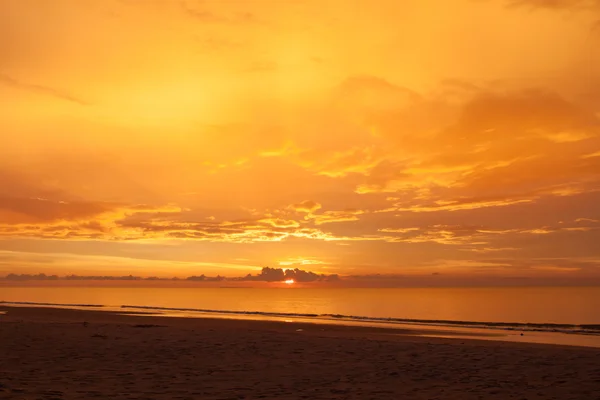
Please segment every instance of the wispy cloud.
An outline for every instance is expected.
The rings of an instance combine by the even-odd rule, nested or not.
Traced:
[[[43,95],[49,96],[77,104],[83,106],[87,106],[91,104],[79,98],[59,89],[43,85],[24,82],[14,78],[9,75],[0,72],[0,84],[2,84],[24,90]]]
[[[39,198],[20,198],[0,197],[0,236],[9,237],[27,237],[43,239],[89,239],[127,241],[153,239],[189,240],[216,242],[249,243],[258,242],[275,242],[293,238],[327,241],[350,240],[362,240],[362,237],[338,236],[314,227],[324,223],[353,221],[360,212],[352,211],[338,213],[310,214],[310,218],[288,215],[286,211],[279,210],[262,213],[254,212],[246,219],[214,221],[206,217],[191,217],[182,208],[175,206],[157,206],[100,202],[75,202],[55,201]]]
[[[600,1],[596,0],[508,0],[508,6],[514,8],[544,9],[557,11],[582,12],[590,12],[594,13],[600,18]],[[591,24],[590,30],[591,34],[599,32],[600,24],[600,19]]]
[[[596,0],[508,0],[508,5],[512,7],[532,7],[537,8],[560,9],[581,9],[600,8],[600,2]]]
[[[255,24],[259,23],[257,17],[251,12],[242,10],[231,12],[226,14],[222,12],[216,12],[207,8],[203,1],[196,1],[182,0],[179,4],[185,14],[190,17],[201,22],[208,23],[235,24]]]

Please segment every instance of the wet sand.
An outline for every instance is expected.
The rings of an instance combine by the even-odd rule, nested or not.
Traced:
[[[277,322],[215,319],[189,319],[116,314],[106,312],[20,307],[0,307],[6,314],[0,315],[0,399],[305,399],[519,399],[600,399],[600,349],[476,340],[418,337],[418,331]]]

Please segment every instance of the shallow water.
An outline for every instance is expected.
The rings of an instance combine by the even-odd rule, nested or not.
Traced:
[[[124,305],[234,311],[238,312],[251,311],[267,313],[318,314],[428,320],[465,321],[549,324],[600,324],[600,287],[484,288],[412,288],[390,289],[290,289],[173,287],[166,288],[130,287],[7,287],[0,287],[0,301],[19,301],[74,304],[91,304],[117,306]]]
[[[411,328],[430,330],[434,336],[444,336],[439,329],[451,330],[451,337],[471,337],[475,335],[486,339],[593,346],[600,347],[600,287],[553,288],[449,288],[369,289],[288,289],[228,288],[197,288],[55,287],[0,287],[0,301],[41,303],[103,306],[98,309],[128,312],[146,311],[168,316],[264,319],[294,322],[299,321],[399,328]]]

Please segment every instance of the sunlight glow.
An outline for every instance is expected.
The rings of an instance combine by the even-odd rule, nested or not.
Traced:
[[[0,288],[6,275],[78,276],[156,278],[144,283],[164,286],[174,277],[178,285],[290,287],[402,287],[408,275],[415,286],[512,283],[512,279],[531,279],[530,285],[600,280],[600,103],[599,0],[505,0],[257,1],[128,0],[48,1],[0,0],[0,35],[10,37],[10,47],[0,41],[0,106],[0,130],[19,139],[0,145]],[[60,4],[51,11],[36,4]]]

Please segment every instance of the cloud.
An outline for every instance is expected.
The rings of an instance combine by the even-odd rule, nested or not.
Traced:
[[[535,266],[531,267],[532,269],[537,270],[547,271],[558,272],[570,272],[581,271],[582,268],[578,267],[554,266],[556,265],[538,265],[540,266]]]
[[[419,243],[425,243],[429,242],[447,245],[483,244],[487,244],[486,238],[489,233],[484,233],[482,228],[458,225],[454,226],[444,225],[434,225],[434,226],[419,228],[414,227],[406,228],[382,228],[378,230],[384,233],[393,234],[387,239],[392,242]]]
[[[10,251],[0,250],[0,274],[16,273],[20,274],[26,271],[30,274],[46,273],[46,275],[61,274],[85,276],[146,276],[150,272],[164,277],[183,276],[203,272],[214,274],[218,272],[228,274],[244,274],[250,271],[260,271],[260,267],[246,261],[233,263],[221,262],[202,262],[190,260],[176,260],[150,256],[146,253],[137,254],[131,257],[101,254],[64,253],[56,251],[56,246],[49,246],[50,252],[37,252],[40,248],[32,249],[31,245],[32,241],[27,241],[31,244],[26,246],[27,251]]]
[[[294,220],[277,218],[265,218],[258,220],[258,222],[267,224],[275,228],[296,228],[300,226],[299,222]]]
[[[323,206],[319,203],[311,200],[307,200],[302,202],[289,205],[287,209],[291,210],[297,213],[306,214],[303,218],[306,221],[311,221],[316,225],[340,222],[344,222],[359,221],[359,215],[365,214],[369,211],[356,209],[336,210],[328,210],[317,213]]]
[[[581,158],[587,158],[600,157],[600,151],[596,151],[598,152],[595,152],[587,154],[581,156]]]
[[[577,223],[600,223],[600,220],[593,219],[589,218],[579,218],[574,221]]]
[[[551,92],[526,90],[514,92],[484,92],[463,104],[455,122],[437,132],[429,145],[412,148],[412,155],[391,152],[385,157],[394,160],[381,163],[366,172],[369,178],[357,186],[356,192],[361,194],[380,193],[396,193],[391,198],[395,203],[389,210],[421,212],[450,211],[504,206],[532,202],[544,197],[574,195],[597,190],[600,186],[600,180],[596,172],[600,167],[600,159],[592,156],[600,146],[600,121],[594,113]]]
[[[286,280],[292,280],[297,283],[316,282],[330,282],[339,281],[340,277],[336,274],[326,275],[300,269],[286,269],[265,267],[257,275],[247,274],[246,276],[230,277],[218,276],[194,275],[184,278],[188,281],[203,282],[221,282],[225,281],[238,282],[252,281],[253,282],[282,282]],[[137,281],[178,280],[182,278],[160,278],[155,276],[149,277],[144,277],[132,275],[78,275],[72,274],[64,276],[55,275],[48,275],[44,273],[32,274],[21,274],[9,273],[4,277],[0,277],[0,280],[17,281],[56,281],[60,280],[75,281]]]
[[[358,111],[362,114],[377,114],[383,112],[394,112],[405,107],[413,104],[421,99],[421,96],[416,92],[408,88],[399,86],[379,77],[368,75],[353,76],[346,79],[337,86],[334,91],[335,105],[344,110],[353,110]]]
[[[270,211],[248,210],[249,214],[248,218],[234,219],[218,219],[211,215],[205,215],[173,205],[157,206],[152,205],[81,201],[68,201],[34,198],[0,197],[0,236],[11,237],[25,237],[51,239],[88,239],[125,241],[155,239],[188,240],[243,243],[280,241],[291,238],[330,241],[364,240],[362,236],[350,237],[331,233],[316,227],[323,224],[358,220],[358,215],[366,213],[361,210],[327,211],[317,214],[313,212],[320,209],[321,205],[313,201],[306,201]]]
[[[600,179],[595,172],[600,168],[600,158],[594,156],[600,147],[600,120],[589,104],[577,101],[549,89],[517,89],[500,85],[478,84],[457,80],[446,80],[430,93],[419,94],[385,80],[372,77],[356,77],[343,81],[334,92],[327,115],[340,127],[326,130],[327,140],[319,140],[324,134],[319,127],[302,129],[302,135],[290,132],[286,150],[275,155],[298,165],[308,172],[354,186],[354,193],[362,195],[377,195],[388,194],[392,205],[383,208],[387,211],[410,212],[441,212],[533,204],[542,199],[558,196],[575,196],[600,189]]]
[[[332,281],[339,280],[339,275],[333,275],[317,274],[317,273],[296,268],[294,269],[286,269],[266,267],[262,269],[260,274],[254,275],[249,275],[241,280],[255,281],[280,282],[287,280],[292,280],[295,282],[301,282]]]
[[[515,270],[520,271],[524,274],[532,273],[535,277],[536,271],[545,271],[553,274],[557,272],[560,273],[579,273],[584,276],[597,272],[600,267],[600,259],[593,257],[573,257],[567,258],[534,257],[522,259],[492,259],[488,261],[493,262],[510,264]]]
[[[279,261],[279,265],[284,266],[291,266],[298,265],[296,266],[313,265],[323,265],[328,264],[327,262],[316,259],[300,257],[295,257],[297,258],[289,258],[285,260]]]
[[[557,11],[582,12],[590,12],[597,16],[600,16],[600,1],[596,0],[507,0],[508,7],[515,8],[543,9]],[[590,29],[591,34],[597,33],[600,26],[600,18],[591,24]]]
[[[63,100],[83,106],[91,105],[89,103],[79,98],[61,90],[47,86],[29,83],[18,80],[9,75],[0,72],[0,84],[28,91],[30,92],[48,96]]]
[[[131,236],[124,236],[123,239],[130,240],[148,238],[179,239],[218,242],[246,243],[269,242],[277,242],[289,239],[304,239],[328,241],[361,240],[360,236],[356,238],[335,235],[331,233],[303,224],[299,221],[291,222],[293,220],[280,220],[269,218],[260,218],[230,221],[203,222],[161,219],[138,221],[121,221],[119,224],[123,232],[131,232]]]
[[[29,174],[16,166],[10,165],[0,165],[0,197],[8,198],[13,197],[20,197],[24,198],[35,197],[45,198],[64,197],[65,195],[64,191],[46,182],[41,182],[41,180],[31,174]]]
[[[224,50],[229,50],[238,49],[243,47],[243,42],[233,41],[223,37],[217,36],[194,36],[194,41],[201,47],[203,51],[211,51],[218,52]]]
[[[351,210],[331,211],[325,211],[319,214],[309,214],[304,218],[307,219],[313,220],[316,225],[320,225],[329,223],[342,222],[358,221],[359,217],[358,216],[367,213],[363,210]]]
[[[339,240],[333,235],[303,224],[295,220],[271,217],[240,220],[208,221],[204,218],[188,220],[184,209],[174,206],[127,205],[113,203],[75,202],[54,201],[36,198],[0,198],[0,215],[2,219],[0,226],[0,235],[7,237],[24,237],[62,239],[135,240],[152,239],[184,239],[220,242],[238,242],[243,243],[267,241],[279,241],[289,238],[299,238],[319,240]]]
[[[185,190],[198,198],[218,197],[226,193],[244,193],[244,200],[258,195],[257,185],[273,186],[272,180],[247,178],[281,172],[282,181],[291,182],[286,171],[294,170],[293,190],[268,195],[271,206],[276,195],[286,199],[279,204],[289,204],[291,198],[309,199],[276,209],[253,207],[255,211],[245,216],[233,211],[216,213],[215,209],[161,210],[161,206],[150,206],[141,211],[130,203],[107,203],[79,200],[57,193],[45,196],[23,189],[22,200],[2,199],[2,236],[16,238],[86,239],[119,241],[164,240],[221,243],[266,243],[303,240],[361,246],[371,243],[412,245],[447,246],[476,255],[519,249],[527,235],[536,237],[579,234],[596,230],[591,226],[556,226],[544,223],[525,227],[516,222],[512,229],[490,228],[468,228],[466,221],[445,223],[446,215],[454,213],[464,216],[476,210],[495,210],[532,205],[550,198],[582,196],[600,189],[597,172],[600,158],[589,156],[600,150],[598,117],[581,104],[547,90],[496,90],[462,81],[444,83],[432,93],[420,95],[377,79],[356,79],[341,92],[350,97],[333,105],[340,113],[333,112],[321,121],[320,113],[314,125],[350,126],[348,130],[331,130],[333,136],[322,139],[323,131],[284,129],[270,121],[268,126],[237,124],[200,127],[202,144],[211,145],[201,151],[213,154],[215,169],[211,184],[218,184],[218,191]],[[167,144],[159,148],[180,160],[206,162],[206,157],[191,146],[181,152]],[[247,160],[233,171],[219,165],[242,159]],[[441,119],[429,118],[422,124],[411,120],[416,116],[441,115]],[[411,225],[393,226],[394,217],[410,219]],[[435,214],[441,221],[437,223],[418,222],[430,219],[426,214]],[[165,168],[153,168],[153,177],[171,171]],[[229,176],[239,180],[235,188],[229,186]],[[193,136],[187,133],[178,138],[185,142]],[[227,149],[225,159],[215,157]],[[298,192],[303,183],[308,190]],[[261,197],[255,204],[266,203]]]
[[[581,9],[600,8],[600,3],[596,0],[508,0],[508,5],[511,7],[528,7],[537,8],[560,9]]]
[[[206,8],[203,1],[197,1],[183,0],[179,3],[182,11],[188,16],[198,21],[205,23],[234,24],[255,24],[259,23],[258,19],[253,13],[246,11],[238,11],[236,10],[231,12],[226,15],[221,12],[215,12]]]
[[[263,61],[261,62],[255,62],[245,69],[246,72],[271,72],[276,71],[279,67],[278,63],[274,61]]]
[[[497,239],[508,240],[512,243],[518,244],[522,237],[528,235],[543,235],[563,233],[600,231],[600,221],[584,218],[580,218],[568,223],[563,222],[552,225],[532,228],[501,228],[481,226],[457,225],[444,225],[440,224],[422,227],[379,228],[379,232],[387,234],[386,241],[391,242],[418,243],[435,243],[445,245],[463,246],[462,250],[480,253],[500,252],[518,250],[514,247],[508,247],[496,246]]]
[[[412,212],[427,212],[450,211],[472,210],[482,208],[508,206],[523,203],[528,203],[533,201],[533,199],[518,199],[504,198],[496,199],[474,198],[463,198],[461,199],[435,200],[429,203],[422,204],[406,205],[406,203],[397,203],[392,207],[383,211]]]
[[[461,249],[461,250],[470,252],[483,254],[488,253],[498,253],[509,252],[519,250],[518,248],[512,247],[472,247],[474,248],[469,248]]]
[[[354,147],[349,149],[326,154],[319,150],[304,150],[298,152],[299,164],[308,170],[313,171],[317,174],[333,178],[342,178],[352,174],[357,174],[367,176],[381,163],[385,161],[384,150],[377,146],[369,146],[365,147]]]
[[[41,198],[28,198],[0,197],[0,212],[2,223],[32,223],[30,224],[51,222],[65,220],[85,220],[86,218],[95,217],[110,212],[114,211],[117,206],[112,204],[87,202],[75,202],[53,201]]]
[[[314,201],[310,200],[306,200],[299,203],[291,204],[289,208],[298,212],[310,213],[314,212],[322,207],[322,205]]]
[[[11,237],[25,237],[63,239],[74,239],[78,238],[91,239],[114,239],[121,226],[121,221],[131,217],[143,215],[152,215],[157,216],[181,212],[181,208],[174,206],[166,206],[156,207],[145,205],[128,205],[116,203],[79,201],[75,202],[57,201],[39,198],[22,198],[0,197],[0,236]]]

